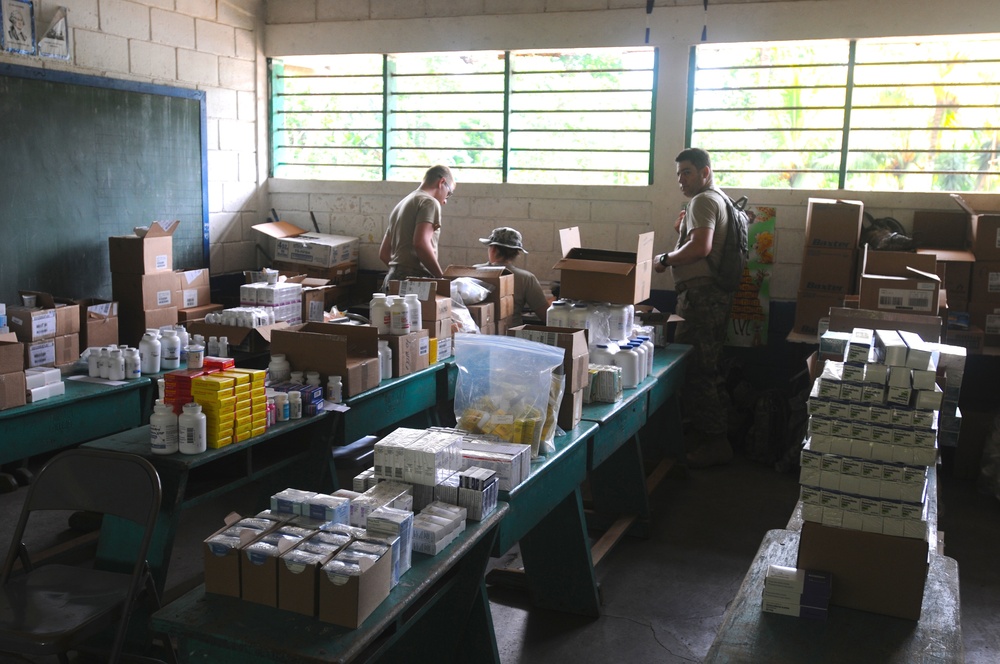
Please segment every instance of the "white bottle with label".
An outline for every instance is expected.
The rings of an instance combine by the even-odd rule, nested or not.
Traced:
[[[226,336],[220,336],[218,339],[218,356],[221,357],[226,358],[230,357],[228,337]]]
[[[99,354],[98,365],[99,376],[105,379],[109,379],[109,363],[110,357],[108,347],[102,347]]]
[[[184,405],[183,410],[178,419],[179,452],[183,454],[197,454],[205,452],[207,448],[207,419],[200,404],[192,402]]]
[[[569,322],[569,306],[567,302],[563,300],[557,300],[552,303],[547,311],[546,318],[546,325],[552,327],[567,327]]]
[[[386,380],[392,378],[392,351],[388,344],[388,340],[379,340],[378,347],[378,352],[380,363],[380,380]]]
[[[635,350],[627,345],[621,346],[614,356],[614,364],[622,368],[622,387],[626,389],[632,389],[638,387],[639,377],[639,357]]]
[[[139,350],[141,361],[141,365],[140,369],[142,374],[146,375],[159,373],[160,369],[160,359],[161,347],[159,339],[151,333],[147,331],[144,335],[139,346]]]
[[[180,341],[180,362],[187,362],[187,347],[190,343],[190,337],[184,325],[177,324],[173,327]]]
[[[125,361],[121,350],[117,348],[110,351],[108,365],[108,379],[115,381],[121,381],[125,379]]]
[[[635,340],[628,342],[628,344],[637,354],[639,359],[638,365],[639,375],[639,384],[647,377],[648,364],[647,361],[646,350],[641,341]]]
[[[95,347],[90,347],[88,355],[88,373],[89,377],[100,377],[100,349]]]
[[[410,325],[410,332],[416,332],[422,329],[422,312],[421,303],[417,294],[411,293],[405,296],[404,300],[408,308]]]
[[[388,323],[388,310],[385,293],[374,293],[369,306],[369,315],[371,325],[376,328],[378,335],[389,334]]]
[[[404,298],[400,297],[395,297],[392,301],[389,307],[390,317],[390,335],[399,336],[404,336],[410,333],[409,316],[409,311]]]
[[[141,360],[138,349],[130,347],[124,351],[125,375],[125,380],[134,380],[141,378]]]
[[[284,392],[276,392],[274,398],[276,409],[276,418],[278,422],[284,422],[289,420],[289,412],[288,395]]]
[[[218,337],[214,336],[209,336],[209,338],[206,350],[207,355],[211,357],[219,357],[219,342]]]
[[[321,382],[320,375],[318,371],[309,371],[305,373],[305,384],[312,386],[320,386]]]
[[[590,349],[589,360],[589,364],[602,365],[614,365],[614,347],[609,344],[600,344]]]
[[[636,338],[640,340],[647,351],[647,375],[653,374],[653,364],[655,347],[649,336],[642,335]]]
[[[162,332],[161,342],[161,369],[168,370],[178,369],[180,365],[180,339],[175,330],[171,329],[167,329]]]
[[[342,386],[342,376],[334,375],[329,376],[326,392],[326,400],[335,403],[342,403],[343,399]]]
[[[268,367],[268,382],[271,384],[281,383],[289,380],[291,375],[291,370],[290,365],[284,354],[272,354]]]
[[[612,339],[617,339],[621,340],[626,339],[630,336],[631,329],[629,324],[628,305],[614,304],[610,306],[609,327],[609,337]]]
[[[289,419],[292,420],[301,419],[302,415],[302,408],[301,393],[295,390],[293,390],[288,393],[289,415]]]
[[[179,451],[178,417],[173,411],[172,406],[164,404],[158,399],[149,422],[150,426],[151,450],[152,454],[172,454]]]
[[[589,306],[585,303],[575,303],[571,308],[568,314],[567,328],[586,329],[587,327],[590,313]]]

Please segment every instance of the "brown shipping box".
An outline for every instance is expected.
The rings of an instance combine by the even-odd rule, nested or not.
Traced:
[[[914,212],[912,236],[918,247],[918,251],[939,249],[952,250],[969,250],[971,242],[971,227],[969,215],[959,211],[923,211],[919,210]]]
[[[589,385],[589,351],[586,331],[572,328],[551,327],[536,325],[522,325],[508,329],[506,335],[561,348],[565,351],[563,367],[566,378],[566,393],[577,392]]]
[[[637,304],[649,298],[651,285],[654,232],[639,234],[635,252],[627,252],[582,248],[579,227],[560,229],[560,240],[563,257],[552,268],[561,271],[560,284],[560,295],[565,298],[621,304]]]
[[[829,330],[836,332],[850,332],[855,328],[901,330],[916,333],[924,340],[930,342],[936,342],[940,340],[943,327],[943,322],[941,318],[902,312],[881,311],[836,307],[831,309],[829,313],[830,317]]]
[[[971,291],[968,299],[981,303],[994,302],[1000,303],[1000,261],[977,261],[972,269],[971,282]]]
[[[810,198],[807,205],[806,226],[806,247],[817,247],[846,250],[858,248],[864,210],[862,201]]]
[[[210,290],[210,274],[208,269],[195,269],[193,270],[179,271],[175,272],[177,276],[176,289],[174,296],[174,302],[179,309],[197,307],[211,303]]]
[[[971,225],[971,248],[977,261],[1000,261],[1000,202],[995,194],[951,194],[952,198],[964,209],[969,213]]]
[[[582,418],[582,410],[584,390],[580,390],[575,392],[565,392],[557,416],[557,425],[566,432],[576,427],[580,422]]]
[[[472,319],[478,327],[491,324],[495,321],[494,314],[494,304],[491,302],[468,305],[466,306]]]
[[[23,371],[16,371],[7,373],[0,373],[0,410],[22,406],[26,404],[26,388],[25,375]]]
[[[416,294],[421,303],[421,315],[422,321],[430,321],[451,318],[452,314],[452,302],[450,292],[450,279],[413,278],[402,281],[392,280],[389,284],[389,295]]]
[[[861,309],[904,311],[937,316],[939,306],[940,280],[936,273],[936,260],[934,256],[892,251],[872,251],[866,246],[862,255],[862,272],[859,293]]]
[[[24,368],[49,367],[58,367],[70,364],[78,360],[80,355],[79,334],[70,334],[42,340],[24,343]]]
[[[283,274],[292,273],[300,274],[307,278],[323,280],[332,285],[347,287],[356,283],[358,276],[359,265],[357,260],[329,267],[320,267],[309,265],[303,265],[276,260],[272,262],[272,267]]]
[[[358,237],[316,233],[304,230],[288,222],[277,221],[253,225],[252,228],[275,239],[274,260],[301,266],[328,268],[357,262],[360,242]]]
[[[74,300],[53,297],[51,294],[37,291],[19,290],[20,295],[34,295],[36,299],[36,308],[30,309],[20,306],[8,306],[8,324],[11,330],[15,332],[21,341],[30,341],[77,333],[80,331],[80,308]]]
[[[396,378],[408,375],[427,368],[430,362],[429,334],[427,329],[422,330],[404,335],[382,335],[381,339],[388,340],[392,355],[392,376]]]
[[[488,284],[492,288],[489,301],[496,301],[502,297],[513,296],[514,284],[513,273],[503,266],[493,266],[481,267],[450,265],[444,270],[444,276],[449,279],[464,277],[473,278]]]
[[[78,300],[80,316],[80,344],[82,348],[118,345],[119,336],[118,325],[118,302],[90,298]]]
[[[203,321],[208,313],[215,313],[223,311],[225,307],[221,304],[208,304],[197,307],[178,309],[178,323],[188,323],[196,321]]]
[[[16,335],[12,332],[0,334],[0,374],[4,374],[23,371],[24,367],[24,353],[23,344],[17,340]]]
[[[830,603],[839,606],[912,620],[919,620],[923,595],[928,569],[929,544],[924,540],[830,527],[806,521],[802,526],[797,565],[798,569],[811,569],[829,571],[834,579]]]
[[[146,311],[156,309],[173,307],[180,308],[177,296],[178,276],[172,271],[163,273],[139,275],[120,273],[112,273],[112,295],[123,307],[132,310],[141,309]]]
[[[266,530],[256,532],[247,530],[241,534],[240,549],[233,549],[211,545],[208,540],[229,528],[240,520],[240,515],[231,512],[225,519],[226,525],[221,528],[203,541],[203,559],[205,592],[229,596],[237,598],[241,597],[241,568],[242,556],[241,549],[281,524],[277,521]]]
[[[830,294],[846,295],[855,293],[857,251],[853,249],[834,249],[822,247],[810,247],[806,246],[803,252],[799,289]]]
[[[123,304],[120,308],[119,323],[119,336],[120,342],[134,347],[138,346],[146,329],[154,328],[158,329],[167,325],[175,325],[178,321],[176,307],[163,308],[150,310],[128,309]]]
[[[982,329],[984,334],[984,345],[989,346],[1000,346],[1000,303],[990,302],[981,303],[976,301],[969,301],[969,315],[970,325]]]
[[[378,356],[378,335],[375,327],[311,322],[271,331],[271,354],[285,354],[293,370],[314,370],[319,372],[324,383],[329,375],[340,375],[343,379],[345,396],[354,396],[369,389],[377,387],[380,381],[380,368]]]
[[[158,272],[169,272],[173,270],[173,243],[172,236],[179,224],[178,220],[172,221],[155,221],[150,224],[144,238],[135,235],[123,236],[114,236],[109,238],[109,247],[110,269],[111,273],[150,274]]]
[[[841,307],[844,299],[842,295],[800,289],[797,294],[795,317],[793,332],[808,335],[817,335],[819,331],[819,320],[828,316],[832,307]]]
[[[274,324],[252,328],[205,323],[204,320],[191,322],[187,327],[188,334],[201,334],[207,339],[211,336],[221,337],[226,336],[230,349],[250,353],[267,351],[270,346],[271,336],[274,330],[285,329],[289,327],[288,323],[280,322]]]

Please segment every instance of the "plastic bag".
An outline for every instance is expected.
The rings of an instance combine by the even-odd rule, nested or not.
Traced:
[[[469,277],[459,277],[452,280],[451,285],[452,295],[453,299],[457,299],[466,305],[479,304],[488,298],[492,292],[493,288],[488,284],[477,279]],[[457,290],[458,298],[454,297]]]
[[[555,426],[545,427],[549,417],[555,418],[559,408],[549,409],[554,369],[562,365],[565,351],[561,348],[513,337],[457,333],[455,337],[455,360],[458,371],[454,404],[457,428],[477,434],[489,434],[508,442],[531,445],[532,455],[537,456],[542,452],[543,430],[550,433],[546,446],[551,446]]]
[[[473,319],[471,314],[468,310],[459,292],[459,287],[454,283],[458,280],[453,280],[450,287],[452,302],[452,316],[453,322],[457,327],[457,331],[472,334],[480,334],[480,329]]]

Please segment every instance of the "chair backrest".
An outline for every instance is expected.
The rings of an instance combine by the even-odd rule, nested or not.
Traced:
[[[4,583],[9,576],[31,512],[42,510],[81,510],[119,517],[133,522],[143,529],[142,540],[137,551],[136,569],[143,564],[151,539],[160,505],[161,487],[158,474],[149,461],[137,455],[96,449],[76,448],[61,453],[51,459],[36,476],[30,487],[0,578]]]

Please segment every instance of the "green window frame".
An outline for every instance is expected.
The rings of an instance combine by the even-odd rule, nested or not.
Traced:
[[[655,48],[635,48],[302,56],[269,60],[271,177],[334,180],[418,180],[429,166],[440,162],[460,171],[462,182],[644,186],[652,183],[657,61]]]
[[[720,185],[736,187],[924,191],[1000,192],[1000,55],[1000,35],[968,36],[957,37],[841,40],[698,45],[691,51],[686,142],[710,151]]]

